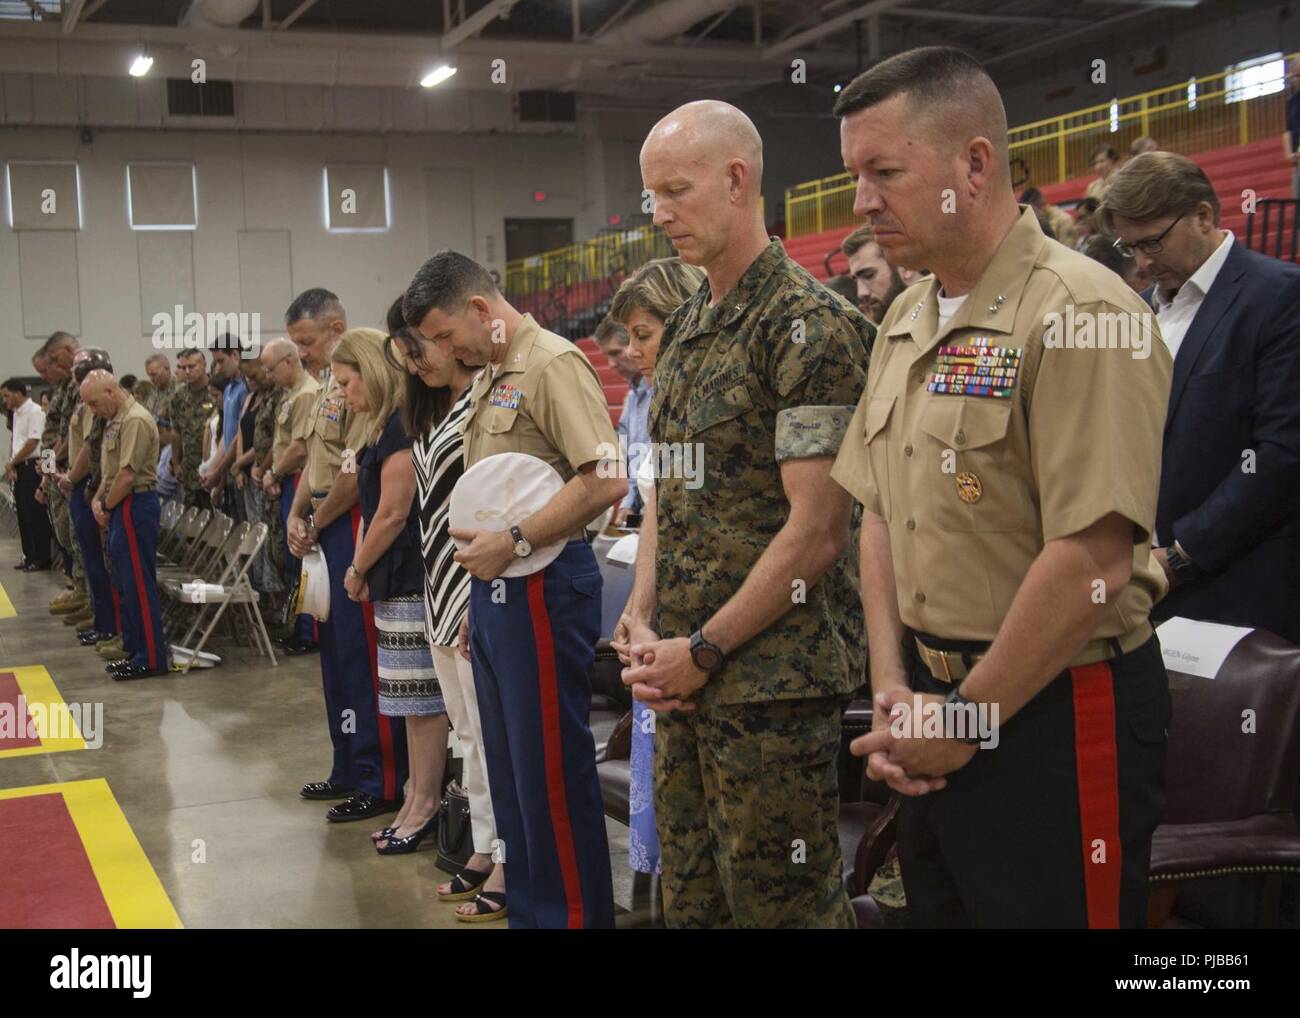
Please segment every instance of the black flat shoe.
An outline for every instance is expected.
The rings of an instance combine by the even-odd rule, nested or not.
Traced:
[[[117,670],[111,674],[118,681],[122,681],[167,676],[171,674],[168,667],[151,668],[146,665],[129,665],[125,668]]]
[[[281,641],[280,646],[283,651],[290,656],[294,656],[316,652],[319,648],[318,643],[314,642],[302,641],[294,639]]]
[[[314,800],[347,799],[355,794],[355,789],[327,781],[305,783],[300,790],[300,796],[305,799]]]
[[[24,559],[12,566],[16,570],[24,570],[28,562]]]
[[[399,800],[386,800],[377,798],[367,793],[360,792],[326,812],[326,818],[331,822],[348,822],[365,819],[374,816],[398,811],[403,803]]]
[[[427,822],[413,834],[403,837],[390,837],[384,845],[377,846],[377,852],[382,855],[407,854],[417,851],[421,842],[437,829],[439,815],[436,811]]]
[[[40,565],[28,563],[21,567],[21,571],[29,573],[43,571],[49,571],[51,568],[51,564]]]

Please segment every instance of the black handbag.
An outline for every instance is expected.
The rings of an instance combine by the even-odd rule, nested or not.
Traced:
[[[440,819],[438,827],[438,846],[436,866],[445,872],[454,875],[463,871],[474,851],[471,833],[471,818],[468,798],[458,781],[453,780],[446,785],[440,807]]]

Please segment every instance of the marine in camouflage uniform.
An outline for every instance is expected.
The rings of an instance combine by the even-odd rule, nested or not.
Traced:
[[[658,715],[655,750],[655,808],[661,841],[665,915],[671,926],[812,927],[853,928],[855,921],[844,889],[837,828],[838,802],[837,760],[843,706],[863,680],[865,643],[854,574],[847,549],[780,619],[735,650],[693,698],[699,710]],[[710,308],[708,282],[665,323],[649,423],[657,454],[657,631],[663,639],[688,637],[734,596],[789,515],[779,468],[788,459],[834,456],[865,384],[872,327],[862,315],[815,281],[773,239],[724,299]],[[684,469],[663,470],[665,450],[693,446],[696,479]]]
[[[174,381],[165,389],[161,389],[146,381],[142,381],[138,384],[134,394],[139,402],[143,404],[156,419],[160,417],[169,417],[169,405],[171,397],[182,386]]]
[[[53,392],[41,439],[41,450],[53,450],[60,439],[65,443],[65,453],[70,419],[79,401],[79,389],[70,374]],[[67,496],[51,481],[45,487],[47,504],[57,540],[64,552],[71,555],[73,566],[72,574],[79,590],[84,586],[84,569],[79,545],[73,532]],[[65,461],[60,459],[58,466],[65,466]]]
[[[254,499],[258,509],[255,521],[267,522],[268,536],[264,549],[271,565],[271,575],[261,578],[259,588],[273,594],[285,594],[283,581],[285,539],[278,506],[269,502],[259,486],[255,486]],[[260,465],[266,463],[273,444],[277,418],[281,407],[289,395],[289,389],[282,387],[276,387],[268,391],[256,413],[253,438],[254,464]],[[277,611],[277,619],[281,613]]]
[[[210,496],[199,485],[199,468],[203,459],[204,434],[208,420],[216,406],[206,383],[196,386],[173,383],[174,391],[169,401],[170,418],[176,437],[172,456],[179,454],[181,463],[179,476],[185,505],[211,509]]]

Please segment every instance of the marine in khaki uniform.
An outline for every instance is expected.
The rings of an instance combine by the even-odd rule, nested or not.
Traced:
[[[317,624],[325,704],[333,749],[333,761],[329,779],[305,784],[299,794],[308,799],[345,799],[325,813],[330,822],[350,822],[399,809],[407,774],[406,730],[401,720],[379,714],[374,656],[377,638],[371,607],[350,599],[343,584],[355,551],[355,538],[361,519],[357,488],[356,462],[371,427],[367,417],[349,411],[341,388],[330,371],[332,352],[347,329],[345,311],[336,294],[318,287],[301,293],[289,306],[284,324],[308,372],[324,373],[325,383],[314,399],[300,394],[299,399],[312,402],[310,416],[299,422],[299,434],[305,433],[306,461],[285,522],[290,552],[300,558],[318,545],[327,565],[330,588],[329,620]],[[287,360],[274,370],[281,371],[293,361]]]
[[[444,251],[421,266],[403,299],[402,316],[430,342],[442,344],[466,366],[485,366],[469,389],[470,408],[462,420],[466,468],[498,453],[522,453],[546,461],[566,483],[545,505],[505,531],[450,529],[449,534],[463,547],[454,556],[471,574],[469,613],[462,648],[472,658],[489,784],[504,861],[506,892],[484,890],[473,900],[477,914],[486,915],[505,907],[512,928],[610,928],[614,921],[613,894],[603,807],[588,719],[591,699],[590,671],[600,630],[602,578],[583,528],[627,493],[626,475],[598,376],[579,348],[510,306],[481,265],[458,253]],[[557,542],[564,545],[554,562],[521,575],[502,576],[513,563]]]
[[[902,794],[897,847],[911,923],[922,927],[1143,926],[1151,837],[1163,806],[1167,678],[1147,614],[1166,588],[1150,547],[1171,362],[1148,309],[1116,275],[1043,235],[1032,209],[1017,207],[1009,180],[1005,113],[994,84],[961,50],[928,46],[884,60],[844,88],[837,102],[844,165],[856,179],[856,214],[869,218],[892,262],[930,268],[935,276],[906,290],[882,321],[868,382],[832,474],[864,506],[861,579],[876,708],[872,732],[854,742],[872,774]]]
[[[109,555],[114,584],[121,593],[123,644],[128,658],[108,665],[106,670],[118,680],[146,678],[168,674],[169,664],[156,581],[156,561],[160,522],[160,501],[156,491],[159,438],[157,426],[149,411],[118,385],[110,372],[98,370],[89,372],[81,387],[82,398],[94,413],[106,420],[101,453],[101,481],[91,503],[97,522],[107,526]]]
[[[661,842],[665,919],[671,927],[854,927],[854,918],[844,888],[837,829],[839,794],[836,766],[843,706],[863,680],[862,636],[849,557],[851,501],[830,479],[829,470],[865,381],[872,326],[860,313],[819,284],[766,235],[759,207],[763,145],[747,116],[723,102],[695,102],[677,109],[653,128],[640,153],[644,184],[656,194],[655,222],[666,230],[684,261],[704,267],[708,281],[665,322],[649,418],[657,497],[643,524],[633,593],[628,606],[632,666],[624,673],[636,696],[660,712],[655,731],[655,815]]]
[[[69,421],[68,472],[57,477],[60,488],[67,497],[74,535],[80,547],[92,612],[89,627],[78,630],[77,637],[81,645],[90,646],[113,640],[119,631],[115,598],[111,583],[104,544],[90,504],[90,497],[98,489],[102,435],[105,424],[80,397]],[[78,351],[74,360],[73,379],[79,385],[92,370],[113,370],[107,352],[98,348],[84,348]]]
[[[302,468],[307,460],[307,442],[313,431],[320,402],[321,386],[318,380],[303,367],[297,350],[289,339],[277,338],[268,343],[261,353],[262,364],[270,371],[272,380],[284,394],[277,402],[269,466],[262,480],[263,490],[267,496],[278,500],[279,529],[283,532],[293,503]],[[317,644],[314,621],[307,615],[300,615],[294,624],[295,630],[284,646],[291,652],[305,652]],[[294,590],[297,584],[302,562],[289,551],[286,543],[280,553],[287,589]]]

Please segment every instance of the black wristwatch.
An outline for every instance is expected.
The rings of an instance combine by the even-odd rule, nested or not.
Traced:
[[[960,692],[959,685],[954,684],[946,698],[945,705],[954,705],[959,709],[946,713],[950,719],[959,715],[965,718],[970,718],[972,713],[968,708],[975,707],[975,711],[978,712],[978,706],[965,698]],[[965,745],[974,746],[980,746],[983,740],[978,732],[978,723],[975,724],[976,731],[973,736],[959,737],[954,732],[944,732],[947,736]]]
[[[721,668],[725,661],[725,654],[721,648],[707,639],[699,628],[690,636],[690,653],[693,663],[699,670],[710,674]]]
[[[514,552],[517,557],[522,558],[528,557],[532,551],[531,545],[523,535],[518,525],[510,527],[510,533],[514,543]]]
[[[1179,552],[1175,542],[1167,548],[1167,560],[1170,571],[1178,580],[1185,581],[1193,579],[1200,575],[1200,569],[1196,564]]]

